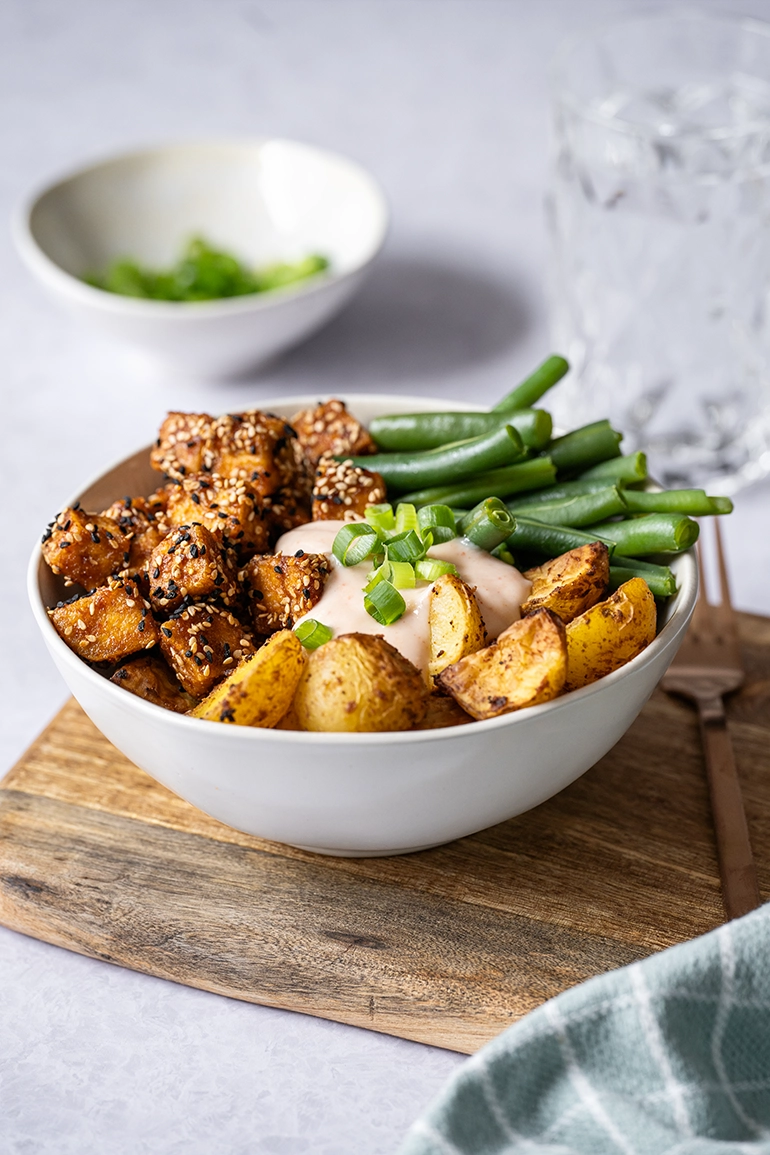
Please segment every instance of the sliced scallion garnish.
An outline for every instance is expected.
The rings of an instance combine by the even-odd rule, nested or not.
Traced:
[[[419,530],[424,540],[426,532],[431,532],[433,543],[440,544],[453,539],[457,536],[457,530],[454,515],[450,507],[440,504],[426,505],[418,510],[417,515]]]
[[[398,535],[409,530],[418,531],[418,519],[415,506],[409,503],[400,503],[397,507],[395,517],[395,530]]]
[[[329,641],[333,635],[332,629],[326,625],[314,619],[307,619],[295,628],[294,632],[305,649],[314,650]]]
[[[355,565],[363,561],[372,554],[381,543],[376,530],[367,522],[348,523],[341,528],[336,535],[332,547],[333,554],[342,565],[347,567]]]
[[[390,581],[383,579],[376,584],[370,591],[364,595],[364,606],[366,610],[380,625],[391,625],[401,617],[405,611],[406,605],[404,598]]]
[[[392,561],[398,561],[411,563],[426,555],[426,546],[416,531],[411,529],[387,539],[386,543],[388,559]]]
[[[366,507],[365,516],[367,522],[382,536],[394,531],[396,522],[392,507],[388,502],[375,505],[370,505]]]
[[[390,576],[388,580],[394,585],[396,589],[408,589],[415,588],[416,582],[416,576],[414,566],[408,562],[402,562],[393,560],[388,563],[390,567]]]
[[[446,574],[451,574],[458,577],[458,572],[456,566],[452,563],[437,559],[426,557],[426,558],[416,561],[414,565],[414,571],[417,579],[432,582],[436,581],[438,578]]]

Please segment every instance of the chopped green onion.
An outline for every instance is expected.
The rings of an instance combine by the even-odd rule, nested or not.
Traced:
[[[389,561],[391,574],[389,579],[396,589],[402,589],[415,588],[416,582],[416,577],[414,567],[409,562]]]
[[[340,529],[335,537],[332,547],[333,554],[341,564],[347,567],[355,565],[366,559],[380,544],[380,540],[376,531],[368,522],[347,523]]]
[[[392,561],[412,563],[426,555],[426,545],[415,530],[411,529],[388,539],[386,543],[388,559]]]
[[[397,534],[410,530],[418,531],[418,521],[415,506],[409,503],[400,503],[397,507],[395,517],[395,530]]]
[[[367,584],[363,587],[364,593],[368,593],[383,580],[390,580],[391,574],[391,563],[386,559],[383,563],[371,570],[368,576]]]
[[[329,641],[333,635],[332,629],[326,625],[314,619],[307,619],[295,628],[294,632],[305,649],[314,650]]]
[[[382,503],[367,506],[365,512],[365,519],[378,533],[382,535],[395,530],[395,517],[392,507],[389,503]]]
[[[491,555],[511,566],[515,566],[515,560],[505,542],[503,542],[491,551]]]
[[[442,504],[425,505],[417,511],[417,519],[420,532],[424,539],[426,531],[430,531],[433,543],[440,544],[451,540],[457,536],[457,532],[454,515],[450,507]]]
[[[364,594],[364,606],[367,612],[381,625],[391,625],[401,617],[405,611],[406,605],[403,597],[390,581],[383,579],[368,593]]]
[[[455,564],[438,559],[427,557],[414,563],[414,572],[417,579],[422,581],[433,582],[445,574],[451,574],[458,577],[458,572]]]

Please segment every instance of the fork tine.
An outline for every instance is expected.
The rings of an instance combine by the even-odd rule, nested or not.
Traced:
[[[722,607],[732,608],[730,593],[729,582],[723,549],[718,517],[714,519],[713,528],[715,538],[720,586],[721,602]]]
[[[692,627],[695,628],[699,625],[705,624],[710,614],[709,605],[707,595],[705,576],[705,569],[703,559],[703,552],[701,543],[699,540],[696,547],[696,554],[699,576],[699,589],[698,596],[692,618]]]

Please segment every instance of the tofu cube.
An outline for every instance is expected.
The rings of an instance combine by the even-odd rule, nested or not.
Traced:
[[[129,660],[112,675],[110,680],[122,688],[152,703],[179,713],[186,713],[196,704],[195,699],[183,690],[170,668],[161,655],[153,652]]]
[[[384,502],[387,494],[385,483],[379,473],[369,471],[348,461],[338,462],[332,457],[326,455],[318,462],[312,496],[312,520],[358,520],[363,517],[367,506]]]
[[[262,635],[268,635],[280,629],[291,629],[296,621],[310,611],[320,599],[330,570],[330,564],[325,554],[298,553],[297,555],[263,555],[252,558],[240,575],[246,587],[252,610],[252,619],[255,632]]]
[[[170,495],[165,515],[170,528],[198,523],[223,540],[225,547],[232,546],[245,558],[269,548],[271,526],[270,509],[260,504],[243,484],[208,475],[188,479],[176,486]]]
[[[240,592],[236,579],[236,569],[225,548],[220,534],[216,536],[199,522],[175,528],[164,537],[154,550],[149,561],[150,600],[154,608],[162,612],[173,612],[186,598],[218,600],[229,606],[236,603]]]
[[[217,682],[229,672],[244,656],[256,652],[251,633],[229,611],[208,603],[187,606],[160,625],[160,646],[165,657],[185,691],[198,699],[205,697]]]
[[[91,594],[49,610],[49,617],[57,632],[74,652],[87,661],[95,663],[115,663],[132,654],[155,646],[159,639],[158,626],[151,613],[149,605],[143,598],[136,582],[131,579],[113,578]]]
[[[361,456],[376,453],[376,445],[366,429],[361,424],[347,409],[343,401],[336,399],[324,403],[320,403],[314,408],[300,411],[291,418],[291,424],[309,461],[315,466],[323,455]]]
[[[42,551],[44,558],[54,573],[63,575],[69,582],[76,583],[89,590],[99,587],[126,565],[129,555],[129,539],[115,519],[92,513],[86,513],[79,508],[67,508],[61,512],[46,530],[42,540]]]

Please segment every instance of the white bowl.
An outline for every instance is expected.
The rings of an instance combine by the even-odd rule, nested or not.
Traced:
[[[680,589],[665,608],[663,625],[653,644],[624,667],[589,686],[547,703],[491,720],[437,730],[384,734],[302,733],[220,725],[166,711],[119,688],[80,660],[57,635],[44,609],[63,596],[61,583],[42,562],[39,546],[33,551],[28,574],[29,597],[48,649],[70,690],[100,731],[133,762],[183,798],[224,823],[255,835],[328,854],[356,856],[389,855],[422,849],[456,839],[529,810],[566,787],[609,751],[637,716],[676,653],[693,610],[699,585],[693,555],[684,553],[674,563]],[[156,488],[158,476],[148,465],[148,447],[108,471],[78,496],[85,509],[101,510],[126,493],[145,494]],[[385,412],[469,408],[459,404],[406,396],[347,396],[349,407],[363,422]],[[299,397],[265,402],[264,408],[287,417],[318,398]]]
[[[75,315],[103,333],[143,349],[165,368],[198,376],[226,376],[244,372],[292,346],[328,321],[357,290],[383,243],[389,218],[384,196],[372,177],[356,164],[338,155],[302,144],[277,139],[178,144],[116,156],[70,174],[33,196],[15,215],[13,233],[22,258],[47,289]],[[134,299],[92,288],[80,279],[86,272],[105,269],[114,259],[127,255],[156,268],[173,264],[186,240],[197,233],[254,265],[297,260],[313,252],[329,257],[330,271],[311,280],[273,292],[209,302],[164,302]]]

